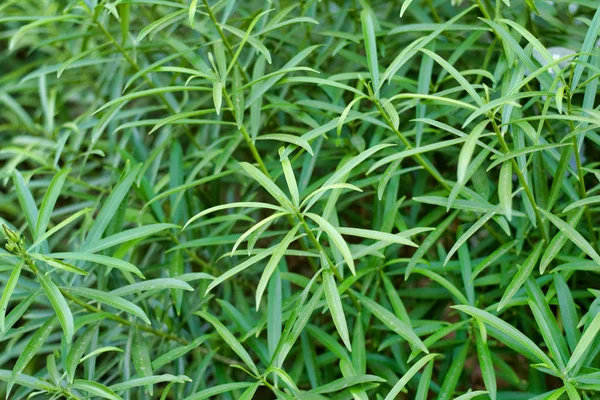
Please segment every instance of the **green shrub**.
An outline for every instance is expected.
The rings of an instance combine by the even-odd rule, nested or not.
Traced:
[[[0,394],[9,399],[39,398],[50,399],[274,399],[600,399],[600,284],[599,179],[600,111],[598,98],[600,13],[598,0],[557,1],[513,0],[330,1],[234,0],[4,0],[0,6],[0,194],[0,219],[6,240],[0,254]]]

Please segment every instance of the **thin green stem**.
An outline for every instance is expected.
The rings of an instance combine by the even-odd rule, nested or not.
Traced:
[[[377,99],[371,99],[374,103],[378,109],[381,115],[389,127],[394,133],[402,142],[405,146],[407,150],[415,148],[411,144],[406,138],[395,126]],[[434,169],[425,159],[421,154],[416,154],[414,157],[419,164],[437,181],[443,186],[446,190],[451,191],[451,187],[449,185],[437,170]]]
[[[528,199],[532,205],[537,223],[543,239],[544,241],[548,242],[548,235],[544,227],[543,221],[532,190],[528,183],[515,158],[511,158],[511,162],[514,170],[526,194]],[[510,151],[510,150],[496,122],[493,117],[489,117],[495,133],[502,147],[502,151],[507,155]]]
[[[207,0],[203,0],[206,7],[207,8],[207,12],[211,20],[223,42],[226,48],[232,59],[235,57],[235,53],[232,47],[224,33],[213,12],[209,5]],[[246,72],[239,64],[238,60],[236,58],[235,63],[241,73],[245,81],[249,83],[249,78]]]

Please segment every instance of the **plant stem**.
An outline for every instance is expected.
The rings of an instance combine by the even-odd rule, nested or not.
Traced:
[[[544,241],[548,242],[547,232],[545,231],[543,221],[532,191],[515,158],[511,158],[511,162],[514,170],[534,210],[536,221]],[[492,115],[490,120],[497,137],[505,154],[509,154],[510,150],[495,120]]]
[[[438,171],[433,168],[420,154],[416,154],[414,157],[419,164],[437,181],[447,190],[451,192],[451,188]],[[401,132],[396,128],[387,114],[382,107],[377,99],[371,99],[375,104],[385,121],[390,128],[395,134],[403,143],[407,149],[412,149],[414,148],[411,144]]]

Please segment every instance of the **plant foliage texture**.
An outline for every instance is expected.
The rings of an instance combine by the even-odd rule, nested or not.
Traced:
[[[600,72],[600,3],[596,0],[403,0],[220,0],[5,0],[0,3],[0,238],[0,395],[8,399],[368,399],[600,399],[600,217],[600,102],[597,95]]]

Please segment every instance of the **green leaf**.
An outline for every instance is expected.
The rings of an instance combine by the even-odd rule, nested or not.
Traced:
[[[116,392],[128,390],[133,388],[142,386],[147,385],[151,385],[168,382],[182,383],[191,382],[191,379],[184,375],[177,376],[169,374],[164,374],[160,375],[156,375],[133,379],[121,383],[115,384],[110,386],[110,389]]]
[[[262,274],[257,287],[255,297],[257,311],[259,308],[261,299],[271,276],[279,264],[285,252],[291,244],[296,238],[295,236],[300,226],[301,225],[296,225],[291,229],[276,247]]]
[[[383,242],[393,243],[415,247],[418,247],[418,245],[402,236],[402,232],[397,234],[393,234],[371,230],[354,228],[341,227],[336,229],[340,234],[345,235],[360,237],[367,239],[372,239]]]
[[[494,368],[491,353],[488,347],[487,341],[485,341],[478,329],[475,329],[477,353],[479,362],[479,366],[485,386],[491,400],[496,400],[497,394],[496,374]]]
[[[464,233],[456,242],[449,252],[444,261],[445,266],[449,261],[452,256],[468,239],[484,225],[496,214],[496,210],[500,210],[498,206],[496,209],[487,213],[483,216]]]
[[[51,279],[42,273],[37,273],[37,276],[43,289],[51,304],[61,324],[67,343],[71,343],[74,332],[74,327],[72,313],[65,299],[59,289]]]
[[[129,301],[122,298],[111,293],[107,293],[96,289],[81,287],[70,287],[65,289],[74,294],[105,304],[109,306],[131,314],[141,319],[145,322],[150,325],[150,321],[142,309],[138,306]]]
[[[464,369],[469,347],[469,342],[465,342],[454,354],[452,362],[444,379],[438,399],[441,400],[446,400],[451,398],[454,393],[461,375]]]
[[[272,11],[272,9],[269,9],[262,12],[257,15],[252,21],[248,27],[243,37],[241,42],[238,46],[238,48],[231,61],[224,76],[222,78],[224,79],[227,74],[233,69],[236,62],[243,49],[245,43],[250,40],[250,34],[256,25],[262,17]],[[271,65],[270,53],[264,48],[265,56]]]
[[[296,136],[288,134],[277,133],[273,134],[265,134],[259,135],[256,139],[257,141],[266,140],[270,140],[283,142],[290,143],[294,144],[302,148],[308,152],[311,156],[315,154],[314,153],[309,143],[301,137]],[[283,158],[280,153],[281,158]]]
[[[142,378],[147,378],[153,375],[150,353],[147,342],[140,331],[135,331],[131,351],[131,355],[134,366],[138,376]],[[148,382],[146,386],[146,390],[152,397],[153,393],[153,386],[152,382]]]
[[[567,373],[573,371],[572,373],[575,374],[577,373],[579,369],[578,364],[588,349],[592,344],[600,330],[600,313],[597,313],[594,318],[582,335],[566,366],[565,370]]]
[[[86,236],[82,247],[84,247],[99,240],[128,193],[132,185],[142,166],[142,163],[135,166],[126,174],[122,178],[110,193],[95,219]]]
[[[221,109],[223,93],[223,83],[220,81],[215,81],[213,85],[213,101],[215,106],[216,114],[219,115]]]
[[[0,298],[0,332],[5,332],[5,317],[9,302],[11,297],[18,282],[23,265],[23,262],[21,261],[13,268],[11,273],[2,291],[2,294]]]
[[[542,209],[539,211],[554,225],[570,240],[585,253],[592,258],[595,262],[600,264],[600,256],[583,236],[572,227],[557,217],[553,215]]]
[[[547,247],[542,257],[540,264],[540,274],[544,273],[547,267],[555,258],[559,253],[566,243],[568,239],[566,235],[562,232],[558,232],[550,242]],[[567,219],[567,224],[574,229],[583,215],[585,208],[582,207],[574,214]]]
[[[124,260],[112,257],[102,255],[76,252],[61,252],[57,253],[52,253],[47,256],[57,259],[61,259],[82,261],[86,261],[107,266],[113,268],[119,269],[119,270],[132,273],[143,279],[144,279],[144,276],[136,266]]]
[[[353,169],[362,163],[377,152],[387,147],[396,146],[393,144],[379,144],[374,146],[349,160],[328,179],[320,186],[323,188],[336,184],[341,183],[342,179]],[[314,195],[308,204],[306,209],[310,208],[323,196],[324,192],[320,192],[320,194]]]
[[[495,328],[512,339],[517,343],[526,348],[540,361],[549,366],[554,365],[551,361],[541,349],[530,339],[511,325],[497,317],[485,311],[472,306],[464,305],[456,305],[451,307],[467,314]]]
[[[188,18],[190,26],[190,27],[194,28],[195,13],[196,15],[197,5],[198,0],[191,0],[190,5],[188,11]]]
[[[191,22],[193,18],[193,13],[190,17],[191,12],[191,6],[189,10],[183,9],[176,11],[165,16],[153,22],[141,30],[135,40],[135,44],[139,44],[146,36],[150,35],[150,39],[152,40],[153,36],[159,31],[176,22],[184,18],[187,12]]]
[[[375,98],[379,98],[379,72],[378,67],[379,65],[377,57],[377,49],[376,38],[373,23],[374,14],[366,9],[361,12],[361,22],[363,33],[363,37],[371,79],[374,90]]]
[[[455,400],[469,400],[475,397],[481,396],[483,395],[490,394],[486,391],[480,391],[482,390],[476,391],[471,391],[471,389],[468,389],[470,390],[466,393],[462,395],[455,398]]]
[[[157,278],[120,287],[111,291],[110,293],[117,296],[124,296],[137,293],[140,293],[144,291],[149,291],[171,289],[176,289],[188,291],[194,291],[193,287],[184,281],[176,278]]]
[[[36,227],[36,223],[38,219],[39,212],[35,201],[20,172],[15,169],[13,175],[13,182],[21,208],[25,216],[30,232],[35,236]]]
[[[205,295],[209,293],[212,289],[226,280],[255,264],[261,260],[273,254],[278,246],[274,246],[270,248],[263,250],[257,254],[240,264],[224,273],[218,277],[213,280],[209,285],[206,290]]]
[[[88,359],[97,355],[108,352],[112,351],[117,352],[123,352],[123,350],[117,347],[111,346],[106,346],[97,349],[89,353],[83,357],[79,360],[79,363],[83,362]]]
[[[82,246],[81,251],[88,253],[95,253],[108,248],[127,242],[153,235],[164,230],[180,227],[178,225],[166,223],[159,223],[139,227],[126,230],[93,242],[91,242],[86,246]]]
[[[113,391],[100,383],[93,381],[86,380],[80,379],[76,379],[73,383],[69,385],[69,388],[84,391],[92,395],[111,400],[122,400],[122,398],[114,393]]]
[[[184,400],[200,400],[205,399],[224,393],[230,392],[230,391],[248,388],[257,384],[253,382],[236,382],[234,383],[229,383],[217,385],[200,391],[185,398]]]
[[[59,195],[60,195],[63,185],[70,171],[69,169],[64,169],[55,175],[50,184],[41,204],[39,214],[36,222],[34,238],[37,240],[39,238],[45,233],[50,220],[51,215]]]
[[[379,304],[367,297],[357,292],[352,291],[353,295],[356,296],[367,309],[386,326],[400,336],[424,352],[429,353],[427,348],[410,327],[405,324],[392,313]]]
[[[62,270],[81,275],[88,275],[88,272],[82,269],[68,263],[48,257],[41,254],[34,253],[30,253],[30,256],[35,259],[41,261],[54,268]]]
[[[468,137],[463,146],[459,155],[457,169],[457,184],[462,186],[466,183],[467,169],[471,161],[472,156],[477,144],[478,139],[485,128],[488,122],[487,121],[483,121],[476,126]]]
[[[541,254],[543,242],[539,241],[530,254],[524,262],[523,265],[519,267],[517,272],[513,277],[510,283],[506,289],[498,305],[497,309],[498,311],[502,310],[527,280],[530,276]]]
[[[12,388],[17,381],[18,377],[40,349],[48,338],[54,327],[56,321],[55,318],[50,318],[33,334],[24,349],[20,354],[10,374],[7,384],[6,395],[8,399]]]
[[[333,381],[329,383],[316,388],[309,391],[309,393],[318,394],[324,394],[336,392],[352,386],[373,382],[379,382],[377,383],[385,382],[385,379],[374,375],[366,375],[356,376],[341,378]]]
[[[194,313],[209,322],[213,326],[219,335],[244,362],[256,376],[258,375],[258,371],[254,362],[248,353],[240,343],[226,327],[212,315],[201,311],[199,311]],[[204,397],[189,397],[188,399],[195,399],[202,398]],[[221,391],[214,394],[222,393]]]
[[[311,219],[316,222],[321,229],[326,232],[329,238],[336,247],[341,253],[343,258],[347,265],[353,275],[357,275],[356,274],[353,257],[349,247],[340,234],[329,222],[320,216],[313,213],[306,213],[305,216]]]
[[[196,220],[213,212],[233,208],[260,208],[269,209],[281,212],[289,211],[287,209],[274,205],[266,203],[256,202],[233,202],[235,203],[224,204],[212,207],[205,210],[195,215],[189,219],[182,229],[184,229]]]
[[[300,205],[300,198],[298,186],[291,163],[288,157],[284,157],[281,161],[285,179],[294,205],[297,209]],[[281,155],[284,149],[285,148],[281,147],[279,152]]]
[[[65,364],[66,368],[66,372],[70,383],[73,383],[74,378],[77,365],[80,363],[82,358],[90,344],[94,335],[98,332],[98,326],[90,326],[84,333],[80,335],[77,339],[72,345],[67,355]]]
[[[190,86],[164,86],[131,93],[114,99],[104,104],[93,113],[96,114],[113,106],[128,102],[132,100],[144,97],[159,95],[166,93],[179,92],[186,92],[197,91],[212,92],[212,87]]]
[[[584,39],[581,49],[582,54],[579,58],[579,63],[576,63],[571,82],[571,92],[574,92],[577,88],[585,67],[585,65],[596,43],[597,39],[600,34],[600,9],[596,9],[594,16]]]
[[[404,14],[412,2],[414,0],[404,0],[401,7],[400,14],[400,18],[402,18]]]
[[[450,224],[454,221],[459,213],[459,210],[456,210],[440,223],[434,231],[430,233],[427,237],[422,243],[411,258],[407,266],[405,274],[405,280],[407,280],[411,273],[413,269],[419,261],[429,250],[438,240],[441,236],[448,228]]]
[[[512,171],[512,163],[506,162],[502,164],[500,172],[498,186],[498,195],[500,204],[504,214],[509,221],[513,220],[512,219],[512,180],[513,176]]]
[[[270,194],[276,200],[280,203],[280,205],[289,210],[293,210],[293,206],[291,201],[287,197],[281,189],[273,183],[273,181],[257,168],[247,162],[243,162],[239,165]]]
[[[30,251],[38,245],[69,224],[73,222],[82,216],[93,210],[89,208],[84,208],[86,209],[81,210],[62,221],[41,236],[29,247],[28,251]]]
[[[496,159],[490,165],[487,169],[487,171],[491,170],[498,165],[504,163],[504,162],[520,156],[534,152],[572,145],[567,143],[568,144],[548,144],[538,145],[527,147],[521,148],[510,152]]]
[[[578,200],[570,204],[561,212],[566,213],[574,209],[580,208],[584,206],[586,206],[600,202],[600,196],[592,196],[582,199]]]
[[[476,92],[474,87],[449,63],[441,57],[433,52],[424,48],[421,48],[420,51],[424,53],[428,56],[432,58],[454,78],[461,86],[471,97],[479,107],[483,106],[483,101],[480,95]]]
[[[431,361],[434,357],[439,356],[439,354],[433,353],[424,356],[413,365],[392,388],[388,394],[385,398],[385,400],[394,400],[406,385],[412,378],[423,366]]]
[[[337,286],[332,271],[326,270],[323,274],[323,282],[326,300],[335,326],[344,344],[349,351],[352,351],[346,319]]]
[[[565,332],[567,341],[569,348],[573,351],[580,339],[580,332],[577,326],[578,320],[577,313],[571,292],[563,276],[559,273],[554,273],[554,284],[556,291],[557,298]]]

